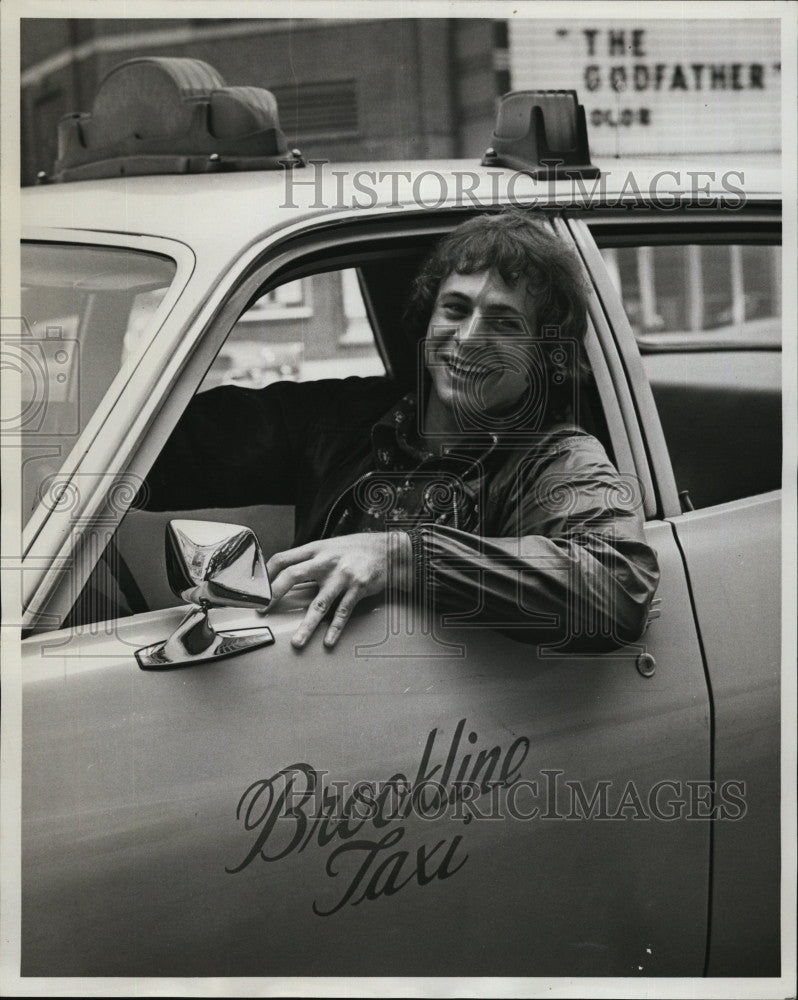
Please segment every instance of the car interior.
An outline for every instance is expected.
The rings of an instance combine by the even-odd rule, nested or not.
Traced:
[[[692,508],[701,509],[780,489],[782,469],[781,352],[741,350],[651,354],[643,356],[643,363],[651,385],[670,455],[678,490],[687,493]],[[718,369],[724,372],[723,382],[717,379]]]
[[[164,541],[167,522],[173,518],[185,517],[245,524],[254,529],[266,557],[291,546],[293,538],[293,507],[271,505],[245,508],[158,512],[134,510],[128,511],[74,606],[66,625],[76,625],[182,604],[169,588],[164,557]],[[432,238],[404,240],[355,260],[349,257],[340,262],[357,268],[359,284],[375,343],[386,373],[403,389],[411,390],[415,384],[418,330],[410,329],[406,308],[414,278],[432,243]],[[588,372],[578,395],[577,422],[600,439],[611,458],[613,453],[595,384]],[[330,256],[323,260],[308,258],[275,276],[255,295],[248,305],[270,287],[308,275],[330,273]],[[336,373],[347,374],[345,356],[336,360]]]
[[[762,372],[763,353],[739,351],[702,359],[695,353],[650,354],[644,357],[673,462],[678,489],[690,493],[683,501],[686,509],[702,507],[778,488],[781,472],[780,380],[773,371]],[[169,519],[183,517],[244,524],[254,529],[266,557],[293,544],[293,506],[261,506],[247,508],[157,512],[129,510],[74,606],[65,625],[69,626],[182,604],[168,586],[164,554],[165,531]],[[309,256],[272,276],[257,293],[303,276],[330,273],[331,264],[355,268],[377,349],[387,374],[402,386],[413,387],[415,374],[415,342],[418,331],[408,329],[406,310],[413,280],[432,240],[415,238],[354,256],[350,254],[338,260]],[[578,423],[600,440],[613,458],[609,435],[595,384],[589,374],[582,387]],[[700,364],[722,364],[730,376],[722,384],[700,377]],[[766,354],[769,369],[781,362],[778,351]]]
[[[669,232],[662,223],[652,228],[617,225],[594,231],[635,334],[660,418],[684,509],[701,509],[776,490],[781,485],[781,280],[780,228],[777,220],[755,223],[736,220],[734,228],[703,222],[697,227],[674,221]]]

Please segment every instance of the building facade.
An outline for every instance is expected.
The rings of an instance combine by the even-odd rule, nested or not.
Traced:
[[[692,153],[772,152],[781,150],[781,104],[780,21],[771,19],[741,18],[690,20],[667,18],[606,19],[599,18],[514,20],[508,26],[508,64],[513,89],[563,88],[576,89],[586,112],[591,151],[602,157]]]
[[[33,184],[39,171],[49,171],[55,159],[57,121],[69,112],[90,110],[98,85],[109,70],[125,59],[143,56],[180,56],[205,60],[219,71],[228,85],[260,86],[273,91],[279,103],[281,125],[291,146],[298,146],[306,156],[340,162],[362,160],[482,155],[491,133],[499,86],[494,53],[503,49],[504,25],[485,19],[174,20],[62,19],[22,19],[22,184]]]

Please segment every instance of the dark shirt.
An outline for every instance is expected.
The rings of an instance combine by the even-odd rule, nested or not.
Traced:
[[[441,454],[432,451],[420,434],[419,417],[415,393],[408,393],[400,399],[371,427],[371,467],[337,499],[327,518],[323,535],[332,536],[364,531],[399,529],[408,531],[422,524],[448,524],[457,529],[479,533],[481,521],[477,499],[480,477],[499,440],[493,435],[483,435],[463,448],[448,448]]]
[[[403,529],[411,536],[417,594],[441,607],[471,613],[470,622],[494,627],[526,642],[566,642],[567,649],[605,650],[640,637],[659,575],[655,554],[645,542],[640,495],[635,483],[617,473],[597,439],[572,425],[560,424],[524,437],[483,435],[439,456],[428,450],[418,431],[415,403],[385,378],[350,378],[301,383],[278,382],[258,391],[225,386],[196,396],[154,466],[141,501],[149,509],[170,510],[274,504],[295,504],[295,545],[327,536],[371,530]]]

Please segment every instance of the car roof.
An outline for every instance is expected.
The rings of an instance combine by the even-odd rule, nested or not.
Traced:
[[[633,159],[595,159],[601,173],[600,179],[541,181],[505,168],[480,166],[476,160],[397,161],[330,164],[312,160],[307,167],[291,170],[123,177],[39,185],[22,191],[22,220],[25,227],[129,233],[168,238],[186,243],[195,250],[222,254],[239,252],[266,234],[307,217],[320,218],[342,212],[409,214],[423,210],[495,206],[510,202],[541,207],[564,205],[598,208],[647,202],[672,207],[677,197],[705,207],[712,197],[759,203],[778,200],[781,188],[780,158],[774,153],[722,159],[710,156],[656,157]]]

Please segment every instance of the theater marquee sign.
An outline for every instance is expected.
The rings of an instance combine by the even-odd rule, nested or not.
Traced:
[[[592,152],[600,156],[695,152],[763,152],[780,150],[780,44],[777,20],[615,20],[580,20],[511,21],[509,27],[509,58],[512,89],[562,88],[576,89],[586,110]]]

